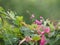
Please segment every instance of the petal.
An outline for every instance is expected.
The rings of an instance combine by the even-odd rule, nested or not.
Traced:
[[[35,20],[35,22],[37,25],[41,25],[43,23],[41,21],[37,20]]]
[[[45,33],[45,31],[42,31],[41,34],[44,35]]]
[[[46,33],[49,33],[50,32],[50,28],[48,27],[46,27],[45,30]]]
[[[43,18],[41,15],[40,18]]]
[[[40,42],[40,45],[45,45],[46,39],[45,41],[45,36],[43,34]]]

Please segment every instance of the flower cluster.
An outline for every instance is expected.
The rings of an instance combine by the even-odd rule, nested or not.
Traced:
[[[37,24],[37,25],[36,29],[39,35],[41,35],[40,45],[45,45],[46,40],[45,37],[45,33],[49,34],[50,32],[50,27],[45,25],[45,26],[42,24],[43,22],[44,21],[42,16],[40,16],[40,20],[41,18],[40,22],[39,20],[35,20],[35,24]]]
[[[50,33],[50,26],[47,25],[49,21],[47,20],[46,22],[42,16],[40,16],[40,20],[36,19],[32,25],[28,25],[25,23],[23,23],[25,27],[26,27],[32,30],[33,32],[34,30],[34,34],[40,35],[38,36],[42,39],[38,39],[37,42],[38,40],[40,45],[45,45],[47,41],[46,39],[46,35],[45,37],[46,33],[48,36]],[[25,36],[25,37],[20,43],[20,44],[24,42],[25,40],[27,42],[34,40],[33,38],[29,36]],[[33,14],[31,17],[32,21],[35,17]],[[32,34],[31,33],[31,35],[32,35]],[[35,39],[35,41],[36,41],[36,40]],[[39,42],[39,40],[40,40],[40,41]],[[24,40],[24,41],[23,41],[23,40]]]

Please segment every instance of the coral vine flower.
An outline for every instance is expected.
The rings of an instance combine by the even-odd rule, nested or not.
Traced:
[[[48,27],[46,27],[42,25],[38,25],[37,27],[37,31],[39,35],[40,33],[42,37],[41,38],[40,45],[45,45],[46,42],[44,34],[46,33],[50,33],[50,28]],[[42,28],[42,32],[41,30]]]
[[[48,27],[46,27],[45,30],[46,33],[49,33],[50,32],[50,28]]]
[[[41,35],[44,35],[45,33],[45,31],[43,31],[42,30]]]
[[[40,42],[40,45],[45,45],[46,39],[45,41],[45,36],[43,34]]]
[[[35,20],[35,22],[37,25],[41,25],[43,23],[41,21],[37,20]]]

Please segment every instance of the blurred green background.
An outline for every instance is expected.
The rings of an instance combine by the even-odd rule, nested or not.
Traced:
[[[37,19],[40,15],[43,16],[45,19],[48,18],[55,20],[59,20],[60,18],[60,0],[0,0],[0,6],[2,6],[6,11],[10,9],[11,10],[12,10],[18,14],[15,15],[23,15],[25,20],[25,22],[26,20],[28,24],[30,21],[28,21],[30,18],[29,19],[30,15],[34,14],[36,17]],[[27,18],[28,18],[28,19],[27,20]]]

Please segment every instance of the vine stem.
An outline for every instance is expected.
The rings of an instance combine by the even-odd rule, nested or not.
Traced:
[[[20,45],[27,39],[25,38],[19,42],[19,45]]]

